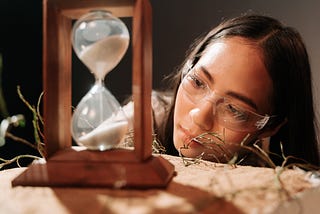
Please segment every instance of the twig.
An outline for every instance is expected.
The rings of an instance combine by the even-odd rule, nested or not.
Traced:
[[[39,119],[40,117],[40,121],[43,123],[42,117],[41,117],[39,109],[40,103],[43,93],[42,92],[38,100],[37,108],[36,108],[29,103],[24,97],[21,92],[19,84],[17,87],[17,91],[20,98],[31,111],[33,114],[33,118],[32,122],[34,129],[34,136],[37,149],[43,158],[45,156],[44,151],[45,153],[44,146],[44,145],[41,140],[41,136],[43,139],[43,136],[41,130],[39,126]]]
[[[164,154],[166,151],[166,149],[157,138],[156,135],[157,134],[152,134],[153,138],[152,145],[152,152],[156,154]]]
[[[38,149],[37,148],[35,145],[28,141],[24,139],[14,135],[9,132],[6,132],[6,137],[10,138],[15,141],[19,142],[28,146],[34,149]]]
[[[0,159],[1,162],[4,162],[0,164],[0,169],[7,165],[11,164],[15,162],[16,162],[19,167],[21,167],[20,163],[19,162],[20,159],[25,158],[40,159],[40,157],[32,155],[21,155],[17,156],[9,160],[8,160],[1,158]]]

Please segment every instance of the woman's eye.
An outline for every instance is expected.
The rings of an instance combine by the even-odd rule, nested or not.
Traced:
[[[194,75],[190,75],[189,78],[191,79],[192,85],[196,88],[205,88],[205,84],[196,76]]]
[[[232,118],[236,119],[238,121],[247,121],[248,118],[248,114],[247,116],[246,112],[231,104],[227,104],[229,105],[226,105],[227,111],[231,114]]]

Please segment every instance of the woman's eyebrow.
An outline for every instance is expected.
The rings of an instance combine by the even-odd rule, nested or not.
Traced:
[[[201,70],[203,74],[207,77],[210,82],[213,82],[213,78],[210,73],[204,66],[200,66],[200,72]]]
[[[258,110],[257,106],[252,99],[249,98],[243,95],[242,95],[239,93],[231,91],[228,91],[226,94],[229,96],[239,100],[247,104],[256,110]]]
[[[245,103],[250,106],[256,110],[258,110],[257,106],[253,100],[246,96],[236,92],[232,91],[229,91],[225,94],[227,95],[234,98],[239,100]],[[207,77],[210,82],[214,82],[214,80],[210,73],[204,66],[200,66],[200,68],[199,70]]]

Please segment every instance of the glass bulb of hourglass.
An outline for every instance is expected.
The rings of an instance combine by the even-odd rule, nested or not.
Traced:
[[[91,150],[105,150],[113,148],[120,143],[127,131],[128,123],[127,119],[119,103],[116,99],[104,85],[104,78],[120,61],[123,57],[129,45],[129,33],[124,23],[119,19],[113,16],[110,12],[104,11],[92,11],[76,21],[73,27],[72,36],[72,41],[75,52],[79,58],[88,68],[95,77],[95,84],[91,89],[81,100],[77,106],[73,114],[71,124],[71,131],[73,138],[78,145],[84,146]]]

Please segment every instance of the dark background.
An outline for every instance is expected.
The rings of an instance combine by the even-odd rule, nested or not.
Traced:
[[[320,54],[320,26],[319,22],[320,18],[320,2],[313,0],[302,1],[298,0],[272,0],[266,1],[258,0],[150,0],[153,8],[153,88],[164,88],[167,84],[162,81],[163,77],[176,69],[184,59],[186,51],[195,39],[216,25],[223,19],[239,15],[246,12],[254,12],[275,17],[299,30],[305,40],[310,56],[311,64],[313,71],[315,96],[317,113],[320,98],[319,87],[317,83],[320,78],[319,72],[320,66],[319,58]],[[28,120],[25,128],[15,128],[10,131],[17,135],[33,142],[32,114],[19,98],[16,91],[17,85],[20,85],[22,93],[32,105],[36,105],[42,89],[42,0],[0,0],[0,52],[3,56],[2,88],[8,111],[10,115],[19,114],[24,114]],[[131,50],[128,50],[126,56],[116,68],[106,78],[106,85],[116,96],[120,102],[127,98],[131,93]],[[94,81],[93,77],[82,63],[74,55],[73,66],[73,77],[72,81],[73,89],[73,105],[75,106],[91,87]],[[34,150],[9,139],[4,147],[0,147],[0,158],[11,158],[19,154],[37,154]],[[131,30],[131,18],[122,19]],[[22,164],[29,164],[28,160]]]

